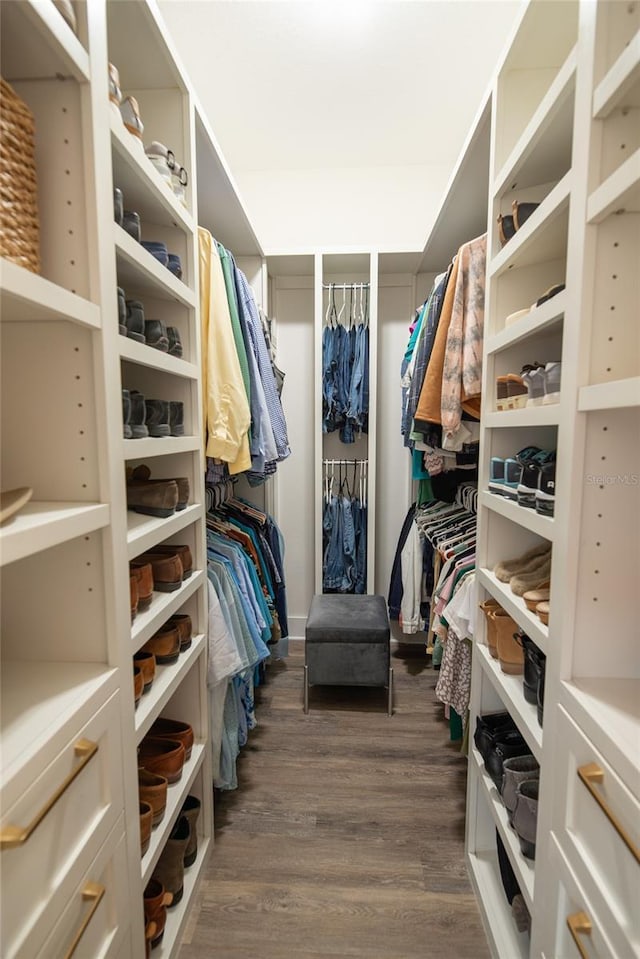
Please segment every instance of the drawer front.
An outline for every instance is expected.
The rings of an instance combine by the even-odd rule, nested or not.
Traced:
[[[97,853],[122,811],[123,805],[119,700],[117,692],[78,732],[13,806],[2,811],[3,836],[31,825],[44,815],[25,841],[18,845],[3,848],[0,857],[1,888],[0,905],[2,911],[1,954],[6,957],[33,955],[68,901],[63,895],[69,883],[75,883]],[[41,921],[46,911],[52,917],[43,925]],[[57,801],[46,809],[57,795]]]
[[[548,901],[554,913],[549,923],[549,929],[553,931],[553,945],[544,951],[544,955],[556,959],[630,959],[631,953],[627,945],[622,944],[622,950],[613,943],[604,927],[602,920],[589,900],[561,851],[555,836],[551,844],[551,860],[553,867],[550,872],[552,886]]]
[[[553,829],[569,862],[609,928],[618,927],[628,943],[628,955],[640,954],[640,925],[638,921],[638,893],[640,889],[640,866],[628,843],[637,848],[640,843],[640,804],[600,754],[586,738],[566,712],[560,707],[559,741],[567,746],[566,760],[558,764],[561,771],[555,797]]]
[[[123,942],[128,935],[128,891],[126,857],[126,847],[122,817],[68,899],[68,905],[38,954],[38,959],[78,959],[115,959],[120,956]]]

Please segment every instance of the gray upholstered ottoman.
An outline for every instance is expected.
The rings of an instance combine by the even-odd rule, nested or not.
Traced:
[[[304,712],[308,712],[308,693],[310,685],[348,685],[381,686],[388,689],[388,714],[392,715],[393,671],[390,665],[390,629],[386,601],[381,595],[324,594],[314,596],[307,621],[305,637],[304,698]]]

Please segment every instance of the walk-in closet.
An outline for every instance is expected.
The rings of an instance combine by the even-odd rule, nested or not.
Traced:
[[[5,0],[0,3],[0,612],[0,953],[7,959],[365,959],[630,959],[640,954],[640,656],[634,603],[640,577],[640,5],[636,0],[315,1],[230,4],[216,0]]]

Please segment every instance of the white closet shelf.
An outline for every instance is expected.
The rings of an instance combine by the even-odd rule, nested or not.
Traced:
[[[178,661],[174,664],[157,666],[154,680],[150,690],[142,696],[135,713],[136,742],[139,743],[193,665],[205,649],[205,637],[203,633],[193,637],[192,644],[188,650],[180,654]]]
[[[577,57],[577,50],[574,46],[544,97],[494,181],[493,195],[497,197],[509,190],[557,180],[571,167],[571,153]]]
[[[525,700],[523,690],[523,675],[512,675],[504,673],[500,668],[499,661],[492,658],[487,647],[483,644],[476,643],[476,650],[481,664],[499,697],[514,720],[536,759],[540,763],[542,748],[542,730],[537,720],[537,707]]]
[[[495,256],[490,262],[488,273],[492,279],[515,267],[519,268],[542,262],[559,259],[566,256],[568,225],[569,196],[572,185],[572,173],[570,170],[552,190],[525,223]]]
[[[94,304],[42,277],[1,257],[0,262],[0,274],[2,285],[0,293],[0,318],[3,322],[68,321],[95,329],[100,329],[101,317],[99,308]]]
[[[640,773],[640,678],[615,678],[598,676],[594,678],[576,678],[561,683],[560,701],[587,737],[608,760],[632,792],[637,795]]]
[[[132,654],[140,648],[182,605],[188,599],[202,586],[205,574],[203,570],[195,570],[179,589],[169,593],[154,591],[152,601],[148,609],[137,614],[132,626]]]
[[[640,213],[640,147],[632,154],[590,195],[587,206],[587,221],[593,225],[599,223],[609,216],[620,212],[631,213]]]
[[[88,82],[90,75],[89,56],[76,36],[50,0],[22,0],[22,2],[0,4],[1,13],[3,76],[10,81],[14,79],[18,80],[71,77],[80,82]]]
[[[492,955],[517,959],[529,959],[529,950],[530,940],[527,934],[518,932],[504,891],[497,859],[497,852],[480,851],[473,853],[469,853],[467,859],[471,878],[476,898],[483,920],[483,924],[489,942],[492,947]]]
[[[123,287],[128,295],[135,293],[143,296],[146,294],[154,298],[178,302],[190,308],[194,308],[196,304],[196,294],[182,281],[176,277],[121,227],[114,222],[114,237],[116,249],[118,284]]]
[[[0,567],[82,536],[95,532],[110,524],[110,509],[108,504],[35,501],[31,499],[0,531]]]
[[[617,106],[640,108],[640,31],[638,31],[613,64],[595,89],[593,96],[593,119],[605,119]]]
[[[159,518],[128,511],[127,516],[128,534],[127,532],[128,558],[131,560],[174,534],[179,532],[201,517],[202,512],[200,504],[192,504],[185,509],[177,512],[167,518]]]
[[[487,569],[479,569],[477,575],[479,584],[488,591],[517,623],[523,631],[538,647],[544,654],[548,655],[549,630],[541,621],[536,614],[528,609],[522,597],[517,596],[510,590],[509,585],[498,580],[494,573]]]
[[[553,543],[555,532],[554,521],[552,517],[543,516],[532,509],[521,506],[503,496],[491,493],[485,490],[480,493],[480,505],[493,511],[546,539]]]
[[[626,379],[582,387],[579,392],[578,410],[583,411],[593,411],[636,407],[640,406],[640,377],[631,377]]]
[[[179,453],[199,451],[202,445],[202,439],[198,436],[185,436],[181,437],[149,437],[141,439],[123,439],[123,459],[126,461],[148,457],[162,456]]]
[[[2,734],[1,769],[4,786],[43,750],[48,749],[54,738],[63,737],[59,748],[77,732],[77,713],[88,704],[93,712],[118,688],[118,671],[99,663],[36,661],[3,661],[1,673],[1,695],[0,709]]]
[[[154,959],[176,959],[180,951],[183,933],[202,872],[207,860],[211,840],[198,838],[198,856],[194,865],[185,871],[183,898],[177,907],[167,910],[167,916],[164,935],[161,943],[154,951]]]
[[[565,289],[538,307],[534,307],[528,314],[489,338],[487,345],[487,355],[496,354],[529,337],[541,332],[546,331],[562,322],[566,308],[567,292]]]
[[[189,234],[194,233],[194,223],[191,215],[177,198],[167,183],[160,175],[143,151],[135,146],[133,135],[112,114],[111,119],[111,133],[113,176],[114,186],[122,190],[127,209],[132,209],[139,213],[143,225],[149,223],[178,228]]]
[[[121,334],[119,338],[119,351],[121,359],[164,372],[170,373],[195,381],[198,377],[199,371],[197,366],[181,358],[175,357],[145,344],[140,343]]]
[[[485,767],[481,756],[475,747],[471,749],[471,764],[474,768],[497,829],[500,834],[504,846],[530,913],[533,913],[535,865],[533,861],[528,859],[522,855],[517,835],[513,827],[509,824],[507,811],[497,790]]]
[[[542,426],[558,426],[560,417],[560,404],[550,404],[542,406],[512,410],[495,411],[487,414],[485,418],[485,424],[487,428],[523,427]]]
[[[141,861],[142,883],[145,887],[150,878],[178,814],[202,764],[207,746],[202,743],[195,742],[192,748],[191,756],[188,762],[184,764],[182,776],[178,783],[168,785],[166,809],[164,817],[160,824],[152,831],[150,844]],[[188,875],[185,871],[185,880]]]

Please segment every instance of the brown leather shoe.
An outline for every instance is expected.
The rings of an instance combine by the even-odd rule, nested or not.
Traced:
[[[164,518],[174,515],[178,502],[178,486],[175,480],[165,480],[151,483],[145,482],[127,482],[126,490],[127,500],[127,509],[147,515]]]
[[[172,894],[171,908],[179,903],[183,894],[184,870],[184,855],[190,836],[190,828],[188,819],[184,816],[180,816],[173,828],[161,854],[153,874],[153,878],[160,882],[168,892]]]
[[[137,580],[134,574],[130,571],[130,601],[131,621],[133,622],[137,613],[139,602]]]
[[[144,682],[141,669],[137,666],[135,664],[133,668],[134,684],[134,703],[137,708],[143,692]]]
[[[171,555],[179,555],[183,569],[183,581],[191,576],[193,569],[193,561],[191,551],[189,545],[163,545],[154,546],[152,553],[156,554]]]
[[[166,907],[171,901],[171,895],[164,888],[160,882],[152,878],[147,885],[144,891],[144,904],[145,936],[150,940],[151,948],[157,947],[162,940],[166,922]]]
[[[138,611],[143,611],[149,607],[151,603],[154,585],[152,565],[149,563],[134,561],[130,563],[130,576],[134,576],[137,582],[138,600]]]
[[[191,616],[187,614],[175,614],[169,618],[168,624],[178,629],[180,640],[180,653],[185,651],[192,645],[192,623]]]
[[[157,826],[162,820],[164,816],[166,807],[168,782],[165,776],[150,772],[142,767],[138,767],[138,778],[139,798],[140,802],[146,802],[151,806],[153,815],[152,822],[153,827]]]
[[[143,646],[141,651],[153,653],[157,664],[164,665],[168,665],[176,662],[179,656],[180,650],[180,635],[177,627],[167,623],[158,630]]]
[[[133,484],[145,484],[164,483],[168,480],[162,479],[151,479],[151,470],[145,463],[135,468],[127,478],[127,482]],[[170,478],[177,484],[178,490],[178,502],[176,506],[177,511],[185,509],[188,504],[190,495],[190,485],[188,477],[180,477],[176,478]]]
[[[185,750],[185,761],[188,761],[190,757],[194,740],[193,728],[187,723],[162,717],[158,717],[154,722],[149,731],[149,736],[158,739],[167,739],[181,742]]]
[[[141,801],[139,803],[140,833],[141,841],[141,858],[146,852],[150,843],[153,814],[151,804]]]
[[[182,807],[180,815],[184,816],[188,819],[190,828],[190,837],[185,849],[184,860],[184,867],[188,868],[194,863],[197,857],[197,821],[201,807],[201,801],[196,796],[188,795]]]
[[[164,738],[157,739],[147,736],[142,741],[139,747],[138,758],[138,763],[146,770],[165,777],[168,783],[172,784],[179,781],[181,777],[185,760],[185,749],[182,742]]]
[[[133,658],[134,664],[140,668],[143,678],[144,685],[143,692],[146,693],[150,690],[155,677],[156,663],[155,655],[151,652],[141,649],[135,653]]]
[[[153,571],[154,590],[168,592],[180,589],[183,577],[183,569],[181,559],[177,553],[167,555],[151,551],[138,557],[136,563],[150,563]]]

